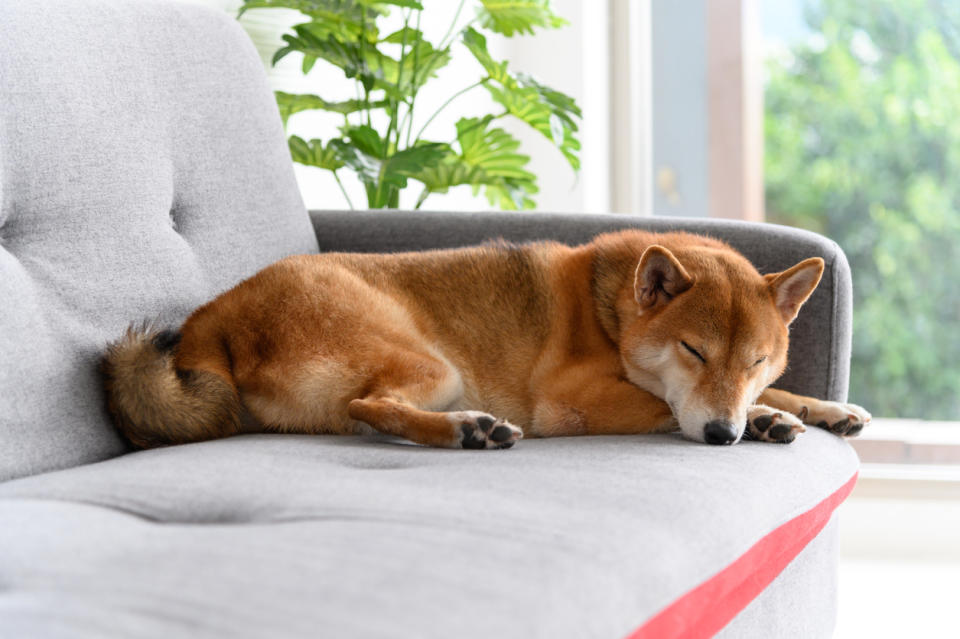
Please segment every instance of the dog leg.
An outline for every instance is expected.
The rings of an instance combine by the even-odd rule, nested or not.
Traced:
[[[435,447],[477,449],[500,449],[512,447],[522,436],[522,430],[508,422],[479,411],[431,412],[420,409],[401,400],[385,397],[356,399],[351,401],[348,408],[351,418],[365,422],[381,432],[406,438],[417,443]]]
[[[383,433],[399,436],[420,444],[436,447],[477,449],[508,448],[523,436],[522,430],[506,421],[479,411],[456,411],[446,412],[438,410],[460,402],[463,390],[459,373],[446,361],[425,353],[404,350],[391,359],[402,364],[379,370],[367,386],[374,389],[363,397],[351,400],[347,408],[350,418],[364,422]]]
[[[633,434],[673,431],[677,428],[677,423],[668,405],[660,399],[630,383],[603,371],[592,371],[585,367],[571,367],[550,378],[538,396],[534,414],[533,433],[540,437],[582,435]]]
[[[797,395],[778,389],[766,389],[760,397],[760,402],[797,416],[805,424],[820,427],[841,436],[850,437],[858,435],[864,427],[872,418],[869,412],[855,404],[828,401]]]

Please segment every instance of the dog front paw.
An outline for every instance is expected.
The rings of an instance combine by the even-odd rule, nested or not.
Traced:
[[[523,435],[522,430],[505,420],[496,418],[488,414],[477,411],[465,411],[456,415],[458,420],[460,437],[460,447],[467,449],[504,449],[512,447]]]
[[[872,419],[871,414],[863,408],[855,404],[826,401],[822,401],[805,413],[801,413],[804,423],[817,426],[844,437],[852,437],[858,435],[862,430]]]
[[[797,435],[806,430],[801,420],[788,412],[780,411],[765,405],[755,405],[748,408],[747,419],[747,425],[745,433],[747,438],[759,441],[779,443],[792,443]]]

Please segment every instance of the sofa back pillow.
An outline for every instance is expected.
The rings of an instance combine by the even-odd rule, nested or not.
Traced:
[[[316,239],[298,192],[280,119],[259,58],[242,29],[226,13],[162,0],[31,0],[27,2],[0,2],[0,405],[0,480],[101,460],[126,450],[106,416],[96,365],[106,342],[119,336],[131,321],[150,319],[177,325],[198,305],[271,262],[291,254],[316,251]]]

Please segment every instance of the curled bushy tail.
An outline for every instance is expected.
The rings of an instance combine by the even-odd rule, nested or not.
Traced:
[[[136,447],[147,448],[212,439],[234,434],[240,430],[241,404],[236,388],[230,379],[215,371],[218,366],[192,368],[188,371],[175,368],[174,356],[181,337],[178,331],[157,329],[142,325],[131,326],[123,337],[109,345],[101,363],[109,411],[119,432]]]

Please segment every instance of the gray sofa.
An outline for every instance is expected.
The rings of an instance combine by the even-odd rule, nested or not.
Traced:
[[[695,230],[726,238],[768,272],[815,254],[827,259],[827,275],[793,327],[790,366],[781,386],[832,400],[845,398],[850,347],[850,277],[838,246],[809,232],[732,222],[603,216],[305,211],[298,194],[279,117],[254,48],[228,15],[158,0],[7,0],[0,3],[0,637],[574,637],[815,637],[830,636],[836,608],[837,526],[834,510],[855,482],[857,460],[848,444],[815,428],[789,446],[751,443],[721,448],[692,444],[674,435],[530,440],[503,452],[433,450],[383,438],[257,435],[130,454],[106,417],[96,366],[105,344],[138,318],[177,324],[197,305],[282,256],[328,250],[391,251],[471,244],[493,237],[581,242],[602,231],[628,227]]]

